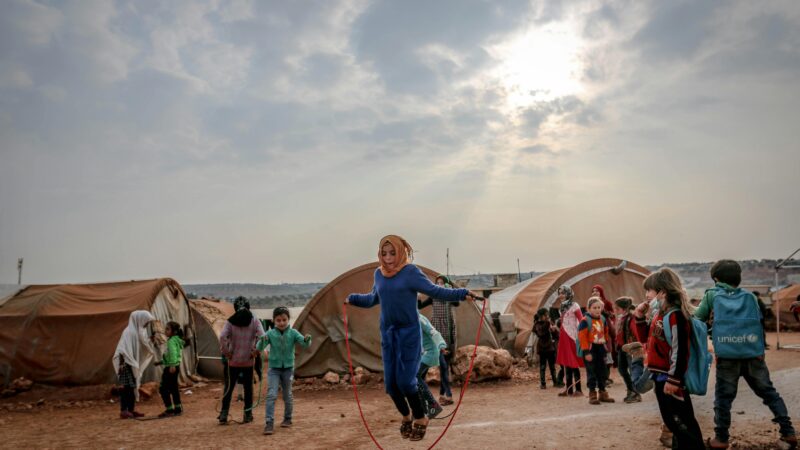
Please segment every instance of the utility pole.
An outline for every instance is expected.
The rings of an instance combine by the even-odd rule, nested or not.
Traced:
[[[21,285],[21,281],[23,265],[23,258],[18,258],[18,285]]]
[[[518,282],[521,282],[521,277],[520,262],[519,258],[517,258],[518,272]]]
[[[446,253],[446,275],[449,280],[449,248],[447,248]]]

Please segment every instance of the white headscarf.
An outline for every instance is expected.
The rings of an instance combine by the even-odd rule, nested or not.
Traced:
[[[137,401],[139,397],[138,389],[141,383],[141,376],[142,372],[148,365],[155,352],[145,328],[148,323],[155,320],[153,316],[149,311],[139,310],[131,313],[128,326],[123,331],[117,346],[112,362],[115,372],[119,373],[120,359],[120,354],[126,363],[131,366],[133,374],[136,380],[136,387],[135,392]]]

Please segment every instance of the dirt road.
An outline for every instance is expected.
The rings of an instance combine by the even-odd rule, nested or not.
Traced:
[[[58,391],[51,391],[44,405],[23,412],[0,410],[0,447],[163,448],[222,448],[247,447],[329,449],[334,448],[374,448],[360,421],[351,391],[344,388],[324,391],[295,390],[295,426],[289,430],[278,428],[273,436],[261,436],[265,411],[260,407],[255,411],[256,422],[252,424],[220,426],[216,424],[214,408],[221,391],[220,384],[216,383],[196,390],[184,400],[186,411],[180,418],[149,421],[118,420],[118,405],[103,401],[68,407],[58,407]],[[437,448],[450,449],[610,448],[625,449],[660,448],[657,441],[660,420],[653,393],[645,395],[643,403],[628,405],[620,402],[625,393],[618,376],[609,391],[618,403],[592,407],[582,398],[558,399],[555,389],[540,390],[537,382],[505,381],[470,386],[464,402],[452,427]],[[732,435],[739,448],[776,448],[777,426],[770,422],[771,414],[742,382],[739,398],[734,402]],[[402,440],[397,431],[399,423],[390,401],[377,385],[361,390],[362,403],[370,425],[382,446],[388,449],[426,449],[444,428],[444,421],[434,421],[424,441],[417,443]],[[767,357],[776,387],[783,396],[796,423],[800,423],[800,351],[769,351]],[[708,396],[693,398],[703,432],[709,437],[713,431],[713,387]],[[161,411],[161,405],[154,399],[142,403],[139,409],[151,416]],[[33,400],[40,394],[36,391],[0,402],[0,406]],[[240,402],[234,409],[235,418],[241,418]],[[282,414],[284,404],[279,400],[276,409],[278,415]],[[789,335],[791,341],[800,343],[800,334]]]

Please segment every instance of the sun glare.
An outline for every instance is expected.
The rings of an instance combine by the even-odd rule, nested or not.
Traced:
[[[567,26],[548,26],[529,30],[523,35],[498,45],[490,50],[497,59],[502,61],[495,74],[507,91],[507,100],[510,107],[515,108],[526,106],[538,101],[548,101],[562,96],[580,94],[583,89],[579,80],[582,66],[578,56],[581,41]]]

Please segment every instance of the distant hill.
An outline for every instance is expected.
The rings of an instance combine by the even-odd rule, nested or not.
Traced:
[[[190,298],[209,297],[231,300],[239,296],[246,297],[254,309],[269,309],[279,306],[285,306],[289,307],[304,306],[326,283],[306,283],[294,284],[284,283],[275,285],[263,284],[193,284],[183,285],[185,291]]]

